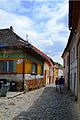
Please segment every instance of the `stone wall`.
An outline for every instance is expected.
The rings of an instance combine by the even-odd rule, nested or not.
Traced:
[[[37,75],[25,74],[24,77],[24,85],[26,90],[31,89],[37,88],[43,86],[44,82],[44,75]],[[5,79],[8,81],[6,82],[16,81],[16,90],[22,91],[20,90],[22,90],[22,86],[23,74],[7,74],[9,75],[5,74],[7,75],[3,74],[4,75],[0,74],[0,79]]]

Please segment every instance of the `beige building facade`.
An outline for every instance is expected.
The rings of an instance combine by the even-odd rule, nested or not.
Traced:
[[[49,84],[49,80],[50,72],[49,73],[50,69],[50,66],[48,62],[46,60],[44,63],[44,77],[45,75],[44,79],[45,77],[44,84],[47,85]]]

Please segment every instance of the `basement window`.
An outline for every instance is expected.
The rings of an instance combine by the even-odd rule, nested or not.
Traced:
[[[13,72],[13,60],[9,60],[11,61],[2,61],[2,72],[6,73],[7,72]]]

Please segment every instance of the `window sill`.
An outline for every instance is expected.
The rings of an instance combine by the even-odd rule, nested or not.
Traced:
[[[37,73],[31,73],[31,75],[37,75]]]
[[[0,74],[18,74],[15,72],[0,72]]]
[[[41,74],[39,75],[43,75],[45,74]]]

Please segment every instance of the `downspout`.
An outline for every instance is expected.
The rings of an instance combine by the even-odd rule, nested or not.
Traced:
[[[23,69],[22,82],[22,90],[24,90],[24,80],[25,68],[25,55],[24,46],[23,49]]]
[[[78,48],[78,44],[77,47],[77,77],[78,75],[77,81],[78,79],[77,84],[77,99],[79,99],[79,60],[78,51],[79,53]]]

